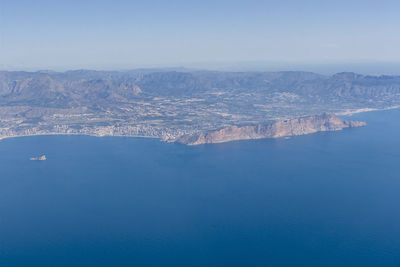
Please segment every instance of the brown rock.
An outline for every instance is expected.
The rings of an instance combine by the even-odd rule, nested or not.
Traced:
[[[341,130],[345,128],[366,126],[366,122],[360,122],[346,121],[334,115],[324,113],[324,114],[293,119],[278,121],[267,125],[245,126],[240,127],[236,126],[229,126],[216,131],[205,133],[200,133],[189,135],[185,135],[178,138],[175,142],[190,145],[197,145],[202,144],[227,142],[237,140],[257,139],[266,138],[276,138],[288,136],[304,135],[324,131],[334,131]]]

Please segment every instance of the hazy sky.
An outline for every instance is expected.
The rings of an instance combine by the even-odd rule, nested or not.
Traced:
[[[400,62],[400,0],[353,1],[349,0],[248,0],[244,1],[226,0],[204,0],[200,1],[180,0],[105,1],[45,0],[0,0],[0,68],[95,68],[102,69],[142,67],[166,65],[176,66],[194,63],[235,62],[252,61],[305,63],[382,61]]]

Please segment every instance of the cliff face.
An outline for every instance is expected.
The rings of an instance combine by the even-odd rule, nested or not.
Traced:
[[[366,126],[366,122],[360,122],[346,121],[334,115],[324,113],[326,114],[298,118],[294,119],[279,121],[267,125],[245,126],[241,127],[235,126],[230,126],[216,131],[205,133],[201,133],[190,135],[185,135],[178,138],[175,142],[190,145],[195,145],[211,143],[219,143],[237,140],[257,139],[266,138],[274,138],[309,134],[324,131],[334,131],[341,130],[345,128]]]

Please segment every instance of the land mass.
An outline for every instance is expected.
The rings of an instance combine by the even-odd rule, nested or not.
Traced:
[[[324,131],[336,131],[353,127],[361,127],[366,125],[366,122],[348,121],[344,120],[334,115],[325,113],[321,115],[310,116],[293,119],[274,122],[266,125],[244,126],[240,127],[236,126],[231,126],[225,127],[219,130],[205,133],[199,133],[181,136],[174,142],[190,145],[210,144],[215,143],[220,143],[238,140],[287,137],[288,136],[304,135]]]
[[[150,137],[172,142],[199,138],[197,142],[216,142],[219,134],[221,140],[234,138],[260,138],[269,137],[261,130],[285,125],[307,117],[325,113],[340,115],[372,110],[386,109],[400,105],[400,76],[375,75],[364,75],[353,73],[340,73],[330,76],[307,72],[232,72],[198,71],[183,69],[141,69],[123,72],[80,70],[61,72],[44,71],[34,72],[18,72],[0,71],[0,139],[9,137],[57,134],[75,134],[99,136],[123,136]],[[233,137],[227,137],[230,130]],[[293,126],[293,133],[297,132]]]

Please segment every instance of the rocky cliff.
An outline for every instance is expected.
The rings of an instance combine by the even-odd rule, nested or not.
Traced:
[[[334,115],[325,113],[321,115],[310,116],[287,120],[278,121],[267,125],[245,126],[240,127],[236,126],[231,126],[215,131],[204,133],[198,133],[190,135],[185,135],[178,138],[175,142],[190,145],[195,145],[213,143],[220,143],[238,140],[269,138],[276,138],[280,137],[302,135],[325,131],[334,131],[341,130],[345,128],[366,126],[365,122],[346,121]]]

